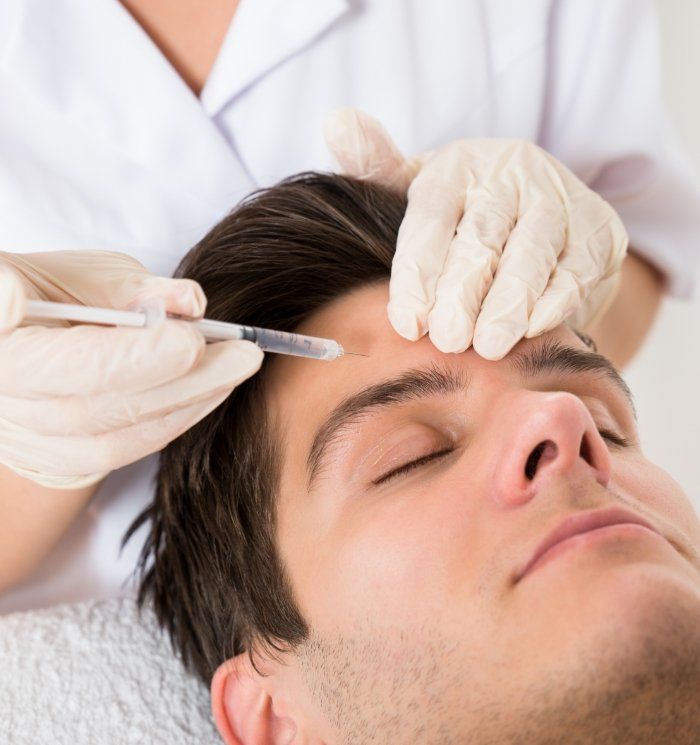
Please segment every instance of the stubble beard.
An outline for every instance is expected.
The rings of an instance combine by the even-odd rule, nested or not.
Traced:
[[[609,630],[602,628],[600,643],[573,645],[566,665],[555,670],[544,668],[536,680],[518,681],[508,670],[495,668],[484,678],[485,659],[436,634],[435,628],[374,632],[368,627],[351,637],[324,640],[313,634],[298,652],[299,670],[330,729],[338,733],[331,745],[558,745],[700,745],[700,602],[697,597],[675,595],[628,634],[612,645]]]

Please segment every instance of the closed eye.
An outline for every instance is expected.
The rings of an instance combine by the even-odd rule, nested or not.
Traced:
[[[623,437],[609,430],[603,429],[598,430],[602,437],[610,442],[610,443],[620,447],[627,447],[631,445],[630,441]]]
[[[401,466],[383,475],[372,482],[375,486],[390,480],[400,475],[403,475],[412,470],[450,453],[454,451],[454,447],[428,454]]]
[[[371,483],[376,486],[385,483],[399,476],[402,476],[414,469],[445,456],[454,451],[454,448],[447,448],[421,457],[388,472]],[[612,444],[619,447],[628,447],[630,444],[629,440],[607,429],[599,429],[599,432],[602,437]]]

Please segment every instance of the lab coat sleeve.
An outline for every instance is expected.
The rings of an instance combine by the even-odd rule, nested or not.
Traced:
[[[658,29],[652,0],[554,0],[549,22],[547,95],[543,116],[540,144],[573,169],[581,179],[615,206],[629,233],[630,247],[663,272],[668,292],[675,297],[690,297],[694,291],[700,243],[700,198],[695,175],[672,127],[662,102]]]

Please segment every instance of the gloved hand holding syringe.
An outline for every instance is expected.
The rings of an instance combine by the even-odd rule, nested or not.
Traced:
[[[190,320],[209,342],[228,340],[245,340],[254,342],[264,351],[323,360],[334,360],[346,353],[364,357],[360,353],[346,352],[340,344],[334,340],[207,319],[196,320],[169,313],[167,317],[182,320]],[[153,325],[166,317],[163,303],[150,304],[138,310],[122,310],[35,300],[26,302],[25,319],[35,321],[51,320],[55,319],[88,323],[141,328]]]
[[[259,370],[265,356],[262,348],[245,338],[208,343],[195,322],[205,315],[207,300],[199,284],[190,280],[154,276],[136,260],[124,254],[101,251],[58,251],[27,254],[0,252],[0,465],[47,488],[75,490],[94,485],[110,472],[157,452],[226,400],[235,388]],[[48,301],[68,307],[58,317],[69,318],[85,312],[81,322],[30,319],[28,311],[36,301]],[[135,320],[141,327],[95,325],[90,307],[103,308],[121,320]],[[144,325],[144,315],[130,309],[155,307],[174,320]],[[46,306],[38,305],[39,318],[45,318]]]

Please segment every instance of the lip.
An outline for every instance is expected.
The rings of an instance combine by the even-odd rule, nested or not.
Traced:
[[[526,563],[516,574],[515,583],[519,582],[539,560],[542,556],[555,546],[574,536],[590,532],[597,529],[614,525],[629,524],[641,526],[661,535],[652,524],[630,511],[619,508],[608,508],[590,512],[576,513],[567,517],[542,540]]]

